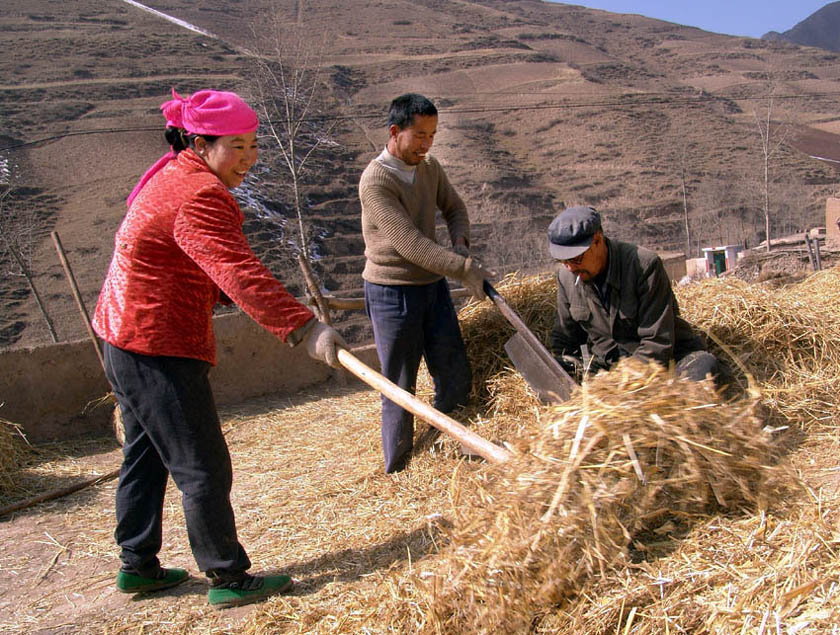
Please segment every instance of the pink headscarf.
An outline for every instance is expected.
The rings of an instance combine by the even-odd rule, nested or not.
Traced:
[[[243,134],[255,131],[259,124],[257,114],[239,96],[232,92],[208,90],[198,91],[185,100],[172,88],[173,99],[162,104],[160,108],[166,120],[166,126],[184,129],[189,133],[204,135],[221,136]],[[146,171],[132,191],[126,201],[129,206],[151,177],[177,156],[172,149],[159,159]]]

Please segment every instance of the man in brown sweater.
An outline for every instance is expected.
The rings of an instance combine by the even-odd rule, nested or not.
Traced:
[[[449,182],[441,165],[429,153],[437,128],[437,110],[433,103],[419,94],[405,94],[392,101],[389,114],[389,137],[385,150],[365,168],[359,183],[366,262],[364,271],[366,311],[371,321],[383,375],[407,391],[414,392],[420,361],[424,357],[435,386],[434,407],[443,412],[449,412],[467,403],[471,386],[471,371],[445,276],[461,281],[477,299],[484,299],[483,284],[487,272],[469,254],[469,220],[465,205]],[[411,413],[382,396],[382,437],[386,473],[396,472],[404,468],[412,451],[414,427]],[[452,250],[435,242],[435,210],[440,210],[449,232]]]

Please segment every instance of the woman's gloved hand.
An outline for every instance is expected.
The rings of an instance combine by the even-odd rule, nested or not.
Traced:
[[[303,341],[309,355],[314,359],[321,361],[334,368],[341,368],[337,355],[337,345],[346,348],[347,344],[339,333],[331,327],[321,322],[318,322],[308,330]]]

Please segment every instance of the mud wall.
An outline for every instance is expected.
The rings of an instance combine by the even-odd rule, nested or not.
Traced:
[[[20,425],[30,441],[36,442],[109,433],[113,407],[109,401],[97,406],[96,402],[109,394],[110,389],[90,340],[79,341],[16,349],[0,353],[0,417]],[[210,379],[218,405],[241,403],[255,397],[270,394],[290,394],[302,388],[326,381],[332,374],[328,367],[309,358],[302,346],[291,348],[266,332],[245,315],[240,313],[216,317],[214,323],[217,341],[218,365],[211,370]],[[376,351],[365,347],[353,350],[362,361],[376,368]]]
[[[675,284],[687,275],[687,265],[685,255],[681,252],[658,252],[671,282]]]
[[[826,202],[826,217],[825,221],[826,235],[826,246],[835,249],[840,249],[840,228],[837,223],[840,218],[840,198],[835,198],[829,197]]]

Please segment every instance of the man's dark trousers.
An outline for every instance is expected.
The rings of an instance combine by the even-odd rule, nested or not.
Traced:
[[[372,323],[375,341],[383,375],[406,391],[414,394],[420,362],[424,357],[435,388],[434,408],[445,413],[467,404],[471,387],[472,376],[456,314],[445,278],[437,282],[425,285],[380,285],[365,281],[366,311]],[[398,471],[404,467],[412,449],[414,428],[412,414],[383,396],[382,401],[382,439],[386,473]]]
[[[148,356],[126,351],[105,343],[106,374],[120,406],[125,433],[124,456],[116,497],[117,524],[115,538],[120,547],[123,567],[140,575],[153,575],[160,566],[157,556],[162,544],[162,521],[164,498],[169,473],[181,492],[187,530],[192,551],[200,570],[221,575],[234,575],[249,568],[250,560],[237,538],[234,515],[229,499],[232,482],[232,468],[229,452],[221,430],[208,378],[209,364],[203,361],[176,357]]]

